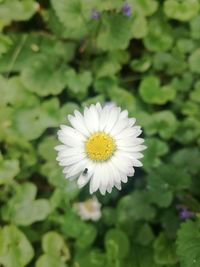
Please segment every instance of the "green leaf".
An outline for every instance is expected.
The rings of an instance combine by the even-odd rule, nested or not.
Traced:
[[[95,267],[104,267],[106,263],[106,256],[98,250],[90,250],[88,253],[88,251],[85,253],[83,254],[82,252],[81,255],[75,260],[75,264],[79,264],[82,267],[86,267],[90,266]]]
[[[58,124],[66,124],[64,123],[68,122],[67,115],[68,117],[68,115],[73,113],[75,109],[79,109],[79,108],[78,104],[77,104],[73,102],[67,102],[67,103],[63,105],[60,109],[60,123]]]
[[[72,210],[66,214],[62,218],[62,232],[68,237],[72,237],[77,239],[77,238],[81,236],[81,230],[85,228],[85,224]]]
[[[19,225],[29,225],[37,221],[41,221],[43,220],[49,215],[50,211],[50,207],[49,202],[45,199],[36,199],[35,201],[36,192],[37,190],[35,185],[31,183],[26,183],[17,186],[15,194],[12,198],[10,198],[8,202],[4,207],[3,212],[3,216],[5,220],[9,220]]]
[[[142,160],[144,167],[146,170],[150,170],[153,167],[158,167],[161,163],[162,162],[160,158],[162,156],[166,154],[169,150],[168,145],[164,142],[157,138],[149,138],[145,140],[145,145],[146,145],[148,149],[145,152],[144,159]]]
[[[140,94],[143,100],[148,103],[160,104],[164,104],[169,101],[174,99],[176,94],[176,92],[174,88],[170,85],[167,85],[160,87],[160,83],[159,79],[155,76],[148,76],[144,78],[141,83],[139,89]]]
[[[130,29],[132,22],[132,20],[120,14],[114,13],[112,14],[105,14],[102,19],[103,19],[101,27],[99,33],[97,37],[97,45],[100,49],[104,50],[108,50],[125,49],[128,45],[131,38],[131,33]]]
[[[178,260],[176,255],[175,252],[175,245],[173,240],[169,240],[165,235],[165,234],[161,232],[157,238],[154,243],[154,257],[155,261],[157,264],[168,265],[168,264],[171,265],[176,264]]]
[[[161,207],[168,207],[171,203],[173,198],[173,194],[169,187],[169,184],[167,183],[160,177],[152,175],[151,175],[147,177],[147,192],[149,196],[150,201]]]
[[[164,3],[164,11],[167,17],[168,16],[170,18],[179,20],[180,21],[188,21],[197,15],[200,7],[198,0],[182,0],[178,1],[170,0],[166,0]]]
[[[62,236],[56,232],[52,232],[49,232],[44,235],[42,241],[42,247],[44,252],[49,255],[54,256],[60,256],[58,257],[62,260],[60,261],[66,261],[70,259],[70,253],[69,249],[64,240]]]
[[[133,9],[134,11],[135,9],[136,13],[140,13],[146,16],[149,16],[156,12],[156,9],[157,11],[159,5],[158,4],[155,0],[130,0],[129,2]]]
[[[154,235],[152,230],[149,224],[145,223],[145,224],[139,226],[138,230],[137,228],[136,236],[134,237],[135,241],[141,245],[145,246],[152,242],[153,238],[154,240]]]
[[[92,75],[90,71],[84,71],[78,74],[79,73],[76,73],[74,69],[69,69],[71,70],[67,71],[66,76],[67,81],[68,91],[72,96],[77,98],[78,100],[82,100],[86,97],[88,93],[88,89],[91,84],[92,80]]]
[[[171,32],[171,29],[169,25],[167,22],[160,18],[154,18],[150,20],[148,24],[148,33],[146,37],[145,35],[144,42],[145,46],[149,51],[156,52],[165,51],[169,50],[172,46],[173,44],[173,40]]]
[[[111,76],[116,73],[122,68],[122,64],[123,64],[127,63],[129,59],[129,54],[124,51],[116,50],[118,51],[114,51],[110,52],[106,55],[101,56],[96,58],[93,63],[93,69],[97,78],[99,78],[107,76]]]
[[[178,232],[178,237],[176,242],[177,246],[177,253],[179,257],[181,262],[181,266],[186,267],[190,266],[191,267],[198,267],[200,263],[200,239],[199,222],[196,222],[188,221],[184,223],[182,223],[181,227]]]
[[[4,26],[8,25],[11,21],[15,20],[27,20],[32,17],[32,16],[38,9],[38,3],[32,0],[21,1],[17,0],[5,0],[1,3],[0,1],[0,29]]]
[[[194,142],[200,135],[200,123],[198,119],[199,118],[191,117],[187,117],[180,123],[178,128],[176,132],[175,139],[182,144],[190,144]]]
[[[46,128],[50,127],[54,127],[58,125],[60,120],[59,109],[59,104],[58,99],[54,98],[51,99],[43,102],[41,106],[31,107],[33,108],[27,107],[21,107],[17,109],[13,117],[13,128],[27,140],[31,140],[36,139],[43,133]]]
[[[101,103],[103,105],[105,102],[105,96],[103,94],[99,94],[101,95],[98,95],[94,97],[88,98],[86,101],[82,102],[82,106],[85,107],[87,107],[92,104]]]
[[[177,46],[180,52],[183,53],[187,53],[192,52],[193,49],[194,51],[195,45],[195,44],[193,40],[187,39],[179,39],[177,42]]]
[[[38,154],[44,159],[48,161],[54,161],[56,158],[56,152],[54,148],[58,143],[58,142],[55,136],[47,136],[46,138],[42,140],[42,141],[39,145],[38,150]]]
[[[105,245],[108,257],[110,261],[113,261],[115,259],[120,258],[122,259],[126,257],[129,252],[130,246],[129,240],[128,239],[126,235],[123,231],[116,229],[111,229],[106,233],[105,240]]]
[[[109,89],[111,88],[107,88],[107,92],[109,97],[110,97],[110,100],[123,108],[128,110],[130,113],[134,113],[135,112],[137,108],[136,107],[136,100],[133,94],[130,94],[132,93],[128,91],[116,86],[113,86],[112,90]]]
[[[60,257],[55,257],[51,255],[47,254],[43,254],[45,255],[40,256],[36,262],[36,267],[66,267],[69,265],[67,265],[58,258]]]
[[[145,36],[146,36],[148,31],[147,22],[146,18],[144,16],[140,14],[136,14],[134,17],[134,18],[131,29],[132,31],[132,36],[137,39],[141,39]]]
[[[140,246],[137,244],[133,246],[131,256],[130,258],[128,267],[159,267],[161,266],[156,264],[153,258],[153,252],[152,247],[147,246],[149,247]]]
[[[190,56],[189,59],[189,64],[191,71],[196,73],[200,73],[200,49],[195,50]]]
[[[28,239],[27,238],[16,226],[12,225],[11,225],[6,226],[2,227],[4,228],[0,228],[0,263],[7,267],[22,267],[26,266],[30,262],[34,255],[34,252],[32,247]]]
[[[147,220],[151,220],[155,215],[155,210],[152,205],[151,207],[150,200],[148,194],[144,191],[136,191],[130,195],[124,197],[120,199],[117,209],[117,213],[118,221],[121,223],[128,221]]]
[[[182,75],[184,71],[186,71],[188,67],[188,65],[185,61],[185,59],[184,54],[179,51],[178,49],[174,49],[171,53],[161,52],[156,53],[154,57],[153,58],[153,66],[155,70],[160,71],[162,70],[163,71],[171,75],[180,74]],[[190,73],[186,73],[186,75],[191,75]]]
[[[0,33],[0,57],[1,59],[1,55],[5,53],[6,51],[7,53],[7,51],[11,45],[12,44],[12,40],[7,36]]]
[[[194,89],[190,94],[190,99],[194,101],[199,103],[200,101],[200,81],[197,81],[195,84]]]
[[[27,68],[33,70],[31,69],[35,68],[30,66],[37,64],[42,65],[49,70],[55,67],[56,63],[56,70],[63,61],[64,57],[66,63],[72,59],[74,55],[75,49],[75,44],[71,42],[65,42],[58,40],[54,36],[40,33],[19,34],[13,33],[9,35],[12,42],[12,44],[6,53],[1,57],[0,66],[1,71],[10,73],[23,70]],[[48,66],[51,61],[52,67]],[[34,88],[29,88],[34,90]],[[45,68],[43,71],[45,72]]]
[[[61,62],[59,63],[46,57],[46,58],[36,61],[30,66],[24,69],[22,73],[21,79],[23,83],[28,90],[37,94],[40,96],[55,95],[60,94],[67,84],[67,69],[65,65]]]
[[[200,37],[199,29],[200,23],[200,15],[199,15],[195,17],[190,21],[190,27],[191,35],[193,39],[197,39],[197,41]]]
[[[151,202],[154,203],[159,206],[164,207],[168,207],[171,203],[173,198],[173,194],[181,190],[189,188],[191,184],[191,178],[189,174],[183,169],[176,166],[164,164],[162,164],[155,170],[151,172],[149,176],[147,176],[147,193]]]
[[[54,10],[60,22],[63,24],[65,32],[65,36],[67,36],[70,38],[80,38],[84,36],[87,32],[88,31],[87,27],[88,13],[88,9],[92,9],[89,8],[88,3],[86,4],[80,0],[74,0],[73,2],[69,0],[55,1],[57,0],[51,0],[51,3]]]
[[[158,133],[164,139],[168,139],[172,137],[176,131],[178,126],[178,122],[175,116],[171,111],[167,110],[162,110],[164,111],[157,112],[151,115],[144,113],[139,114],[138,119],[138,120],[145,130],[148,135],[152,135]]]
[[[82,229],[80,237],[77,239],[76,243],[77,249],[84,249],[90,246],[91,246],[95,239],[97,234],[97,230],[96,229],[93,225],[85,224],[83,228]]]
[[[200,167],[198,159],[199,159],[200,155],[199,149],[195,147],[190,147],[186,148],[183,148],[179,150],[175,151],[175,152],[172,156],[172,162],[178,167],[184,170],[186,170],[190,173],[194,175],[198,173],[200,169]]]
[[[0,185],[5,184],[9,184],[9,182],[11,182],[14,177],[18,174],[20,170],[19,165],[19,161],[14,159],[10,160],[6,160],[0,159]]]
[[[181,190],[186,189],[190,186],[191,180],[190,181],[190,176],[185,170],[174,165],[170,164],[170,169],[168,164],[163,164],[151,173],[154,174],[152,175],[159,177],[167,185],[164,187],[169,187],[173,190]]]
[[[144,56],[138,59],[135,59],[131,61],[130,65],[132,70],[140,72],[144,72],[148,70],[150,67],[152,63],[151,62],[151,58],[149,56],[145,56],[144,54]]]
[[[15,107],[26,106],[31,107],[35,105],[39,104],[39,102],[38,98],[34,95],[28,92],[21,82],[19,78],[20,77],[14,77],[8,80],[8,79],[3,78],[3,76],[0,76],[0,90],[2,97],[0,101],[0,106],[8,106],[10,105]]]

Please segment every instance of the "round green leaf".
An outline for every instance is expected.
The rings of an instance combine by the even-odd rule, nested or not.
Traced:
[[[12,225],[9,225],[2,228],[0,228],[0,262],[3,266],[10,267],[22,267],[26,266],[30,262],[34,255],[34,252],[32,247],[28,239],[27,238],[16,226]]]
[[[194,51],[189,58],[189,64],[191,71],[196,73],[200,73],[200,49],[198,49]]]
[[[69,249],[64,240],[62,236],[56,232],[52,232],[49,232],[44,235],[42,241],[42,246],[45,253],[52,256],[59,256],[59,257],[63,262],[69,260],[70,258],[70,253]]]
[[[12,21],[15,20],[28,20],[38,9],[38,3],[32,0],[21,1],[17,0],[5,0],[1,3],[0,1],[0,27],[7,25]]]
[[[174,88],[170,85],[167,85],[160,87],[160,83],[159,79],[155,76],[148,76],[144,78],[141,83],[139,89],[140,94],[143,100],[148,103],[160,104],[164,104],[170,100],[172,100],[175,98],[176,92]]]
[[[115,13],[113,14],[106,14],[103,18],[102,25],[100,29],[99,33],[97,37],[97,45],[100,49],[105,50],[125,49],[128,45],[132,35],[130,29],[132,22],[132,20],[120,14]]]
[[[187,21],[196,16],[198,13],[200,6],[198,0],[181,0],[177,1],[171,0],[166,0],[164,3],[164,11],[166,15],[170,18],[176,19],[182,21]]]
[[[130,244],[128,238],[124,232],[120,230],[116,229],[110,229],[106,234],[105,241],[105,245],[108,256],[111,261],[114,259],[119,258],[125,258],[129,252],[130,246]]]
[[[5,184],[7,184],[12,181],[12,180],[19,172],[20,171],[19,166],[19,161],[14,159],[10,160],[6,160],[0,159],[0,185]]]
[[[171,265],[177,263],[178,259],[175,253],[175,244],[164,235],[164,233],[160,233],[160,234],[157,238],[154,243],[154,257],[157,264]]]
[[[158,18],[154,18],[149,21],[148,26],[148,34],[145,36],[144,41],[145,46],[149,51],[156,52],[165,51],[169,50],[172,46],[173,44],[173,40],[171,32],[171,29],[168,23],[159,17]]]
[[[197,39],[197,40],[200,39],[200,34],[199,30],[200,24],[200,15],[197,16],[190,21],[190,29],[192,38]]]
[[[46,60],[39,60],[32,64],[31,66],[27,67],[23,70],[21,79],[23,83],[28,90],[37,94],[41,96],[54,95],[56,95],[62,92],[67,83],[66,71],[66,67],[61,63],[59,64],[55,61],[51,62],[49,58],[44,59]]]
[[[53,255],[45,254],[41,256],[40,256],[37,261],[36,263],[36,267],[67,267],[67,265],[63,262],[61,261],[59,257],[54,257]]]

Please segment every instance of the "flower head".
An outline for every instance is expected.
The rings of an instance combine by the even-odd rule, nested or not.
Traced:
[[[62,144],[55,148],[58,152],[57,160],[59,161],[60,166],[64,167],[63,171],[67,179],[78,177],[78,185],[80,188],[84,186],[90,181],[90,192],[91,194],[98,190],[103,194],[107,192],[111,192],[114,187],[121,189],[121,182],[127,183],[128,176],[133,176],[135,171],[134,167],[143,166],[139,159],[143,157],[141,151],[147,147],[143,145],[144,140],[138,137],[142,132],[141,127],[135,125],[135,118],[128,118],[128,110],[121,111],[121,109],[114,105],[107,105],[103,107],[98,103],[85,108],[83,116],[78,110],[74,110],[74,116],[71,115],[67,116],[72,126],[61,125],[60,129],[58,132],[58,138]]]
[[[194,216],[194,213],[188,210],[188,208],[184,206],[180,205],[178,205],[177,208],[179,211],[179,217],[183,220],[189,219],[190,218]]]
[[[122,7],[122,12],[125,16],[130,17],[132,14],[132,9],[130,5],[129,5],[126,1]]]
[[[94,8],[94,9],[91,10],[91,19],[96,20],[101,16],[101,13]]]
[[[74,207],[76,211],[83,220],[91,220],[96,221],[100,219],[101,215],[101,205],[96,197],[93,197],[83,202],[76,203],[75,202]]]

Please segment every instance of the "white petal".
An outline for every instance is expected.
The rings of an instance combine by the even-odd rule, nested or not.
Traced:
[[[112,179],[111,183],[113,183],[111,184],[117,183],[119,184],[121,180],[120,172],[119,171],[112,162],[110,159],[108,162],[109,168],[110,166],[110,171]]]
[[[108,184],[109,186],[110,172],[109,168],[106,163],[102,163],[101,165],[102,171],[101,169],[102,176],[100,180],[100,184],[99,188],[101,193],[104,194],[105,194],[105,193],[107,190]]]
[[[141,144],[144,143],[144,139],[140,138],[134,138],[128,137],[130,138],[116,140],[117,147],[124,147],[128,146],[129,147],[133,147]]]
[[[92,173],[84,175],[83,172],[82,172],[78,179],[77,183],[79,188],[81,188],[85,186],[89,181],[92,175]]]
[[[128,123],[128,119],[124,118],[126,119],[122,119],[118,121],[110,132],[111,135],[115,137],[117,135],[126,127],[127,127]]]
[[[114,107],[110,106],[105,106],[103,109],[100,117],[99,128],[100,131],[103,131],[105,127],[107,124],[107,123],[109,116],[110,110]]]
[[[62,131],[66,136],[78,139],[79,140],[85,141],[86,138],[85,137],[82,133],[71,127],[66,125],[61,125],[60,127]]]
[[[133,138],[139,136],[142,132],[141,128],[139,126],[135,126],[137,127],[126,128],[117,135],[116,134],[115,139],[125,139],[129,137]]]
[[[106,125],[104,129],[104,130],[106,133],[110,133],[110,132],[113,128],[116,123],[118,122],[119,118],[120,109],[116,107],[114,107],[110,110],[110,114],[109,112],[108,117]]]
[[[102,107],[100,103],[97,103],[96,105],[96,109],[99,115],[99,117],[102,111]]]
[[[58,138],[60,141],[61,142],[66,145],[70,147],[74,147],[78,145],[81,146],[85,145],[84,144],[84,142],[75,135],[73,136],[75,137],[71,137],[67,135],[61,130],[59,130],[58,133]]]
[[[123,174],[121,174],[121,180],[123,183],[127,183],[128,179],[127,175]]]
[[[144,145],[139,145],[130,147],[126,146],[122,147],[123,146],[119,146],[119,150],[120,150],[128,152],[137,152],[145,150],[147,147]]]
[[[69,177],[76,175],[80,175],[80,173],[84,170],[86,165],[87,165],[88,161],[89,160],[85,159],[75,164],[68,167],[65,167],[63,171],[65,173],[67,173],[65,174]]]
[[[83,171],[79,177],[78,181],[77,181],[79,188],[81,188],[87,184],[94,173],[95,164],[93,162],[89,161],[88,160],[88,164],[84,167],[88,169],[87,173],[85,174],[83,174]]]
[[[99,115],[95,106],[93,105],[91,105],[90,108],[87,108],[87,106],[84,110],[84,117],[85,125],[86,125],[88,130],[90,133],[97,132],[99,129]]]
[[[57,147],[56,145],[54,149],[57,151],[64,151],[69,147],[65,145],[57,145]]]
[[[73,127],[78,131],[80,131],[83,135],[88,136],[89,136],[89,133],[85,125],[83,116],[82,116],[80,112],[76,111],[75,113],[75,117],[71,115],[68,115],[68,119]]]
[[[123,110],[120,114],[120,119],[123,119],[128,117],[128,111],[127,110]]]
[[[115,187],[119,190],[121,190],[121,183],[115,183]]]
[[[120,153],[115,153],[115,154],[111,159],[111,161],[116,168],[120,170],[120,172],[122,172],[126,174],[129,170],[132,165],[132,161],[131,159],[125,158],[125,161],[123,155],[120,155]]]
[[[129,126],[131,127],[135,124],[136,120],[135,118],[129,118]]]
[[[91,179],[90,184],[90,194],[94,193],[95,192],[99,189],[101,177],[102,177],[102,172],[101,174],[102,168],[99,166],[102,164],[98,163],[100,164],[96,164],[94,171],[94,174]]]
[[[58,156],[61,157],[72,157],[78,154],[84,154],[86,155],[84,148],[78,147],[72,147],[70,148],[61,150],[58,152]]]
[[[86,155],[84,154],[76,154],[78,155],[74,155],[73,157],[59,157],[58,155],[57,160],[59,161],[59,165],[62,166],[69,166],[76,163],[81,161],[86,158]]]
[[[138,167],[144,166],[143,165],[139,160],[135,159],[134,158],[133,165],[133,166]]]
[[[113,186],[112,188],[112,186],[108,185],[107,190],[108,193],[111,193],[112,191]]]

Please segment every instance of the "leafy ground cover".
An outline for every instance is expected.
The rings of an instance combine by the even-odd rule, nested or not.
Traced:
[[[0,266],[7,267],[71,267],[200,267],[200,149],[200,47],[200,2],[196,0],[129,0],[125,2],[121,0],[37,0],[0,0],[0,7],[0,207]],[[90,198],[87,187],[80,191],[75,183],[65,180],[57,163],[54,147],[57,143],[56,132],[61,123],[66,123],[66,116],[76,108],[81,109],[88,104],[97,102],[113,102],[128,110],[131,116],[136,117],[138,124],[142,125],[147,146],[142,169],[136,171],[136,175],[119,191],[115,190],[109,195],[97,197],[102,206],[102,217],[96,222],[82,220],[73,209],[73,204]]]

